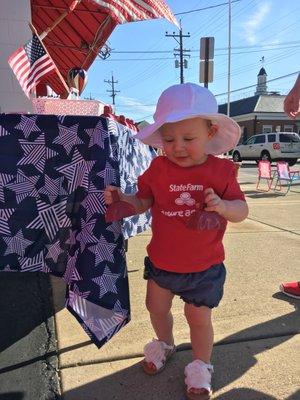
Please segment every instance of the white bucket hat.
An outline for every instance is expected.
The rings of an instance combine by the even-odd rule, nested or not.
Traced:
[[[171,123],[197,117],[210,120],[214,124],[218,125],[218,130],[208,143],[205,150],[206,154],[220,155],[227,152],[236,146],[239,140],[241,132],[238,124],[232,119],[223,114],[218,113],[218,106],[215,97],[208,89],[193,83],[186,83],[174,85],[166,89],[161,95],[158,100],[155,113],[153,117],[155,122],[141,129],[135,136],[143,142],[156,148],[163,148],[163,143],[158,129],[166,123]]]

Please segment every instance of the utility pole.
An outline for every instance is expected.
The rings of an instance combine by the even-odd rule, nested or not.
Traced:
[[[186,37],[190,37],[190,33],[188,32],[187,36],[183,34],[181,24],[181,19],[180,22],[180,27],[179,34],[175,34],[175,32],[172,33],[174,34],[170,34],[169,35],[167,31],[165,35],[167,37],[172,37],[176,40],[179,45],[179,48],[175,48],[174,51],[174,57],[179,56],[180,58],[179,62],[176,58],[175,63],[175,68],[181,67],[180,68],[180,83],[183,84],[184,82],[184,77],[183,70],[185,67],[186,69],[188,64],[186,59],[183,57],[190,57],[189,53],[188,55],[187,53],[191,51],[188,48],[188,50],[183,48],[183,38]],[[179,38],[179,41],[176,39]]]
[[[111,93],[111,95],[110,95],[112,98],[113,99],[112,104],[115,105],[115,99],[116,93],[118,93],[121,91],[115,90],[115,83],[118,83],[118,81],[114,81],[113,72],[112,73],[112,78],[111,82],[110,80],[104,80],[104,82],[110,84],[112,89],[110,90],[106,90],[106,91]]]

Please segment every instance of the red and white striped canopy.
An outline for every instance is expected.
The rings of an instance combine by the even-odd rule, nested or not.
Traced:
[[[179,27],[177,20],[169,8],[163,0],[91,0],[95,3],[101,8],[107,12],[118,24],[143,20],[161,18],[165,18]]]
[[[165,18],[178,26],[178,22],[166,3],[162,0],[83,0],[79,1],[69,0],[31,0],[32,23],[39,35],[48,30],[47,34],[43,39],[43,44],[66,82],[69,69],[80,68],[88,70],[101,49],[117,25],[129,22],[161,18]],[[37,95],[42,95],[46,84],[50,86],[53,90],[63,98],[68,94],[65,87],[57,75],[53,74],[44,78],[37,90]],[[54,28],[50,30],[62,14],[67,12],[67,14]]]

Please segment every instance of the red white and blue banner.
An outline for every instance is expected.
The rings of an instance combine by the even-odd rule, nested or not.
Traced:
[[[65,304],[99,348],[130,320],[129,289],[123,240],[149,227],[150,213],[127,218],[122,223],[116,222],[107,225],[104,218],[106,208],[102,192],[108,184],[120,185],[126,193],[136,192],[136,179],[149,165],[155,154],[151,149],[133,138],[132,132],[124,126],[104,117],[1,114],[0,119],[0,270],[16,272],[39,271],[62,277],[67,282],[68,292]]]
[[[19,48],[9,57],[8,62],[26,95],[29,97],[36,86],[42,79],[46,75],[57,69],[53,61],[43,46],[38,36],[34,34],[33,35],[32,39],[28,41],[25,45]]]

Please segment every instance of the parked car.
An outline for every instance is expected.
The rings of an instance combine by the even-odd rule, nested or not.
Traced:
[[[257,162],[260,160],[276,161],[283,160],[288,162],[290,166],[294,165],[300,157],[300,138],[297,133],[289,132],[271,132],[273,133],[260,134],[250,137],[246,143],[238,145],[233,149],[232,157],[234,162],[240,162],[244,160],[254,160]]]

